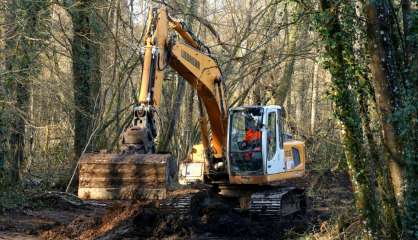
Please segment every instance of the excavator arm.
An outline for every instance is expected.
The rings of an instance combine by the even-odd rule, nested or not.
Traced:
[[[214,59],[210,57],[208,48],[203,45],[187,28],[185,24],[168,16],[166,7],[149,8],[143,52],[143,66],[141,79],[138,83],[137,105],[133,109],[133,120],[130,126],[124,132],[122,142],[122,153],[92,153],[84,154],[80,159],[80,167],[78,195],[85,199],[113,199],[154,198],[163,199],[167,192],[168,187],[174,178],[177,167],[170,154],[156,154],[155,141],[157,134],[155,117],[161,103],[162,88],[166,70],[169,65],[195,89],[199,98],[199,109],[203,109],[202,105],[206,108],[207,116],[200,110],[201,139],[206,153],[206,172],[209,178],[223,177],[226,173],[226,169],[221,167],[225,160],[227,113],[223,92],[222,76],[218,65]],[[211,138],[208,132],[208,122],[211,127]],[[184,42],[177,41],[175,36],[179,36]]]
[[[138,101],[140,105],[135,108],[135,117],[132,128],[136,129],[141,128],[140,132],[149,132],[153,138],[137,142],[142,143],[147,142],[151,145],[154,143],[155,134],[153,123],[153,115],[160,105],[162,86],[165,77],[164,73],[168,65],[172,68],[180,75],[195,89],[207,112],[212,134],[209,147],[209,142],[206,123],[206,118],[202,114],[200,121],[202,142],[205,148],[217,159],[222,159],[224,155],[224,148],[226,144],[226,136],[227,114],[226,105],[224,100],[221,70],[215,60],[209,56],[209,51],[187,28],[185,24],[168,16],[167,11],[165,7],[161,7],[156,10],[152,8],[149,12],[145,42],[143,72],[141,81],[139,84],[139,94]],[[175,40],[172,34],[174,29],[185,43]],[[146,149],[153,149],[152,146]],[[142,134],[146,137],[148,134]],[[128,135],[131,131],[127,131]]]

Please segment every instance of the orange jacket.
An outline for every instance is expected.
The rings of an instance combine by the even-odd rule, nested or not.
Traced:
[[[248,142],[258,140],[262,139],[261,138],[261,131],[257,131],[250,128],[251,129],[247,130],[244,140],[244,141]]]

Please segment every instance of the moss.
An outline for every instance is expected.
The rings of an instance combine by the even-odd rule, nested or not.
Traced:
[[[357,72],[361,71],[356,64],[352,45],[353,33],[348,32],[343,29],[342,18],[339,14],[339,6],[332,1],[321,0],[321,13],[317,18],[319,24],[318,30],[325,46],[324,60],[324,67],[329,70],[332,76],[332,81],[331,98],[335,105],[335,116],[343,124],[343,131],[342,136],[345,149],[347,162],[351,175],[355,193],[357,207],[361,215],[366,222],[371,235],[376,237],[381,235],[381,230],[375,195],[375,191],[368,164],[370,160],[364,147],[364,134],[362,128],[361,116],[359,114],[359,105],[355,89],[356,85],[359,81]],[[351,5],[347,5],[345,10],[354,11]]]

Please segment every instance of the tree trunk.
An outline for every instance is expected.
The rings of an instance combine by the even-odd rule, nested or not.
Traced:
[[[418,159],[417,151],[418,147],[418,135],[416,119],[418,110],[416,105],[418,98],[418,13],[416,0],[412,8],[410,0],[401,0],[402,8],[404,30],[405,48],[405,65],[403,69],[406,74],[404,85],[405,85],[404,108],[409,110],[404,116],[405,121],[404,130],[407,134],[403,138],[404,160],[407,166],[406,169],[405,206],[405,214],[404,218],[405,230],[410,238],[418,238],[418,222],[415,220],[418,219],[418,165],[417,167]]]
[[[4,68],[5,72],[4,79],[1,79],[0,92],[2,99],[0,100],[12,100],[12,87],[14,80],[12,73],[13,71],[13,65],[15,61],[14,53],[13,53],[16,44],[14,36],[16,35],[16,28],[15,24],[16,20],[16,9],[17,7],[15,2],[8,2],[4,4],[11,10],[4,17],[4,21],[5,25],[4,30],[5,43],[4,52]],[[9,104],[3,104],[0,112],[0,120],[2,123],[1,129],[0,140],[2,156],[3,160],[6,153],[6,149],[7,143],[10,139],[11,122],[7,115],[8,112],[12,110]],[[11,173],[13,178],[18,179],[18,172],[20,171],[12,166]],[[1,162],[4,164],[4,161]]]
[[[279,81],[276,89],[274,93],[274,105],[284,106],[283,105],[290,90],[292,81],[292,78],[294,70],[295,59],[292,55],[287,62],[284,69],[283,74]],[[289,27],[285,29],[285,34],[287,46],[287,52],[289,55],[293,54],[296,47],[297,41],[297,27],[293,26],[294,27]],[[287,23],[289,22],[288,11],[287,5],[284,10],[285,10],[285,22]],[[291,109],[287,108],[287,112]],[[290,31],[287,29],[290,28]]]
[[[7,100],[6,93],[6,88],[4,78],[0,78],[0,177],[1,177],[4,169],[5,163],[6,144],[7,140],[6,134],[8,128],[6,118],[7,107],[5,103],[3,103]],[[5,33],[5,28],[0,26],[0,39],[6,39],[7,37]],[[7,26],[6,17],[4,16],[0,16],[0,25]],[[5,54],[0,56],[0,62],[6,63],[6,58]],[[0,71],[6,71],[5,64],[0,64]],[[4,8],[6,4],[5,2],[0,3],[0,8]]]
[[[87,7],[87,3],[83,1],[79,1],[78,4],[77,9],[74,9],[72,14],[73,30],[74,33],[72,43],[72,54],[73,65],[72,63],[73,73],[74,99],[76,110],[75,108],[74,123],[74,147],[76,158],[80,156],[87,142],[89,124],[91,120],[88,114],[90,109],[89,104],[90,88],[89,84],[90,76],[90,45],[87,38],[90,34],[89,23],[89,15]]]
[[[319,65],[315,60],[314,64],[314,68],[312,84],[312,89],[311,108],[310,127],[310,134],[313,135],[315,131],[316,110],[317,98],[318,86],[317,82],[318,78],[318,73]]]
[[[33,79],[38,77],[40,70],[40,66],[38,62],[40,49],[46,44],[43,41],[46,37],[42,34],[44,17],[48,17],[47,1],[9,1],[8,6],[10,15],[6,16],[9,25],[8,34],[10,37],[6,42],[7,59],[6,64],[7,77],[10,84],[10,95],[14,100],[14,112],[11,121],[11,133],[9,141],[12,161],[12,179],[17,182],[21,179],[22,166],[24,166],[25,152],[26,122],[30,122],[30,101],[32,82]],[[35,42],[34,39],[39,40]]]
[[[303,27],[299,28],[298,25],[293,26],[289,25],[290,30],[285,33],[287,37],[287,53],[289,56],[286,64],[284,70],[282,77],[281,77],[275,92],[274,95],[274,104],[281,106],[282,107],[288,96],[292,86],[292,82],[296,60],[295,53],[299,42],[303,42],[304,39],[307,35],[308,31]],[[285,21],[289,22],[287,14],[287,8],[285,8]],[[296,11],[300,11],[297,8]],[[290,110],[289,108],[286,110]]]
[[[5,112],[7,111],[5,107],[1,104],[0,105],[0,176],[4,169],[5,163],[6,143],[7,140],[6,135],[7,128]],[[3,88],[1,82],[0,84],[0,100],[1,102],[4,98],[4,91],[1,89]]]
[[[89,85],[90,85],[90,96],[89,100],[91,119],[89,129],[89,135],[94,134],[90,143],[91,147],[90,148],[91,151],[98,151],[101,147],[99,144],[100,140],[100,136],[92,132],[102,124],[100,121],[102,120],[100,116],[102,110],[101,101],[101,78],[102,80],[101,72],[102,56],[102,43],[108,41],[104,38],[110,37],[103,33],[103,24],[100,15],[103,16],[104,14],[102,9],[106,6],[101,6],[102,2],[100,1],[90,1],[90,2],[94,3],[94,9],[91,10],[90,17],[90,34],[91,38],[90,42],[91,60],[91,69]]]
[[[94,117],[99,109],[100,97],[100,83],[101,79],[99,65],[100,67],[100,54],[98,42],[94,41],[97,36],[98,29],[92,29],[92,24],[96,24],[95,18],[92,14],[93,8],[93,4],[91,1],[79,0],[71,12],[73,27],[72,54],[73,83],[75,108],[74,119],[74,150],[77,159],[81,155],[87,144],[93,129]]]
[[[390,12],[390,7],[386,4],[378,4],[370,1],[366,7],[366,11],[368,30],[369,50],[372,62],[371,67],[376,98],[377,106],[381,116],[381,122],[383,130],[384,144],[391,177],[398,203],[401,205],[403,201],[403,192],[402,188],[404,184],[404,174],[401,161],[401,147],[395,131],[396,127],[390,119],[395,109],[399,107],[399,93],[402,88],[399,84],[399,80],[401,76],[398,70],[399,64],[396,58],[396,48],[393,41],[394,35],[390,18],[386,13]]]
[[[12,95],[14,91],[15,76],[12,73],[14,69],[14,65],[16,61],[14,50],[16,45],[16,40],[14,36],[16,35],[17,28],[15,24],[16,22],[16,12],[17,6],[16,2],[12,1],[7,3],[7,7],[8,7],[10,11],[5,17],[5,21],[7,24],[5,35],[7,37],[5,41],[5,54],[6,52],[5,61],[5,69],[6,73],[5,78],[5,95],[13,100]],[[20,177],[20,160],[14,158],[15,156],[14,152],[18,146],[10,144],[12,140],[11,141],[11,135],[8,140],[10,147],[10,155],[13,156],[10,173],[12,180],[19,181]],[[12,127],[15,120],[9,122],[9,126],[6,127],[9,128],[10,134],[12,134]]]
[[[401,229],[400,214],[397,204],[394,190],[392,185],[390,176],[384,159],[381,155],[382,153],[379,149],[378,145],[375,140],[371,128],[371,120],[369,114],[369,107],[366,86],[358,86],[360,111],[359,110],[362,120],[362,124],[367,141],[368,151],[368,157],[370,160],[370,164],[369,164],[372,177],[372,184],[380,187],[383,194],[381,194],[383,210],[383,221],[385,237],[388,239],[399,239],[398,235]]]
[[[398,205],[402,207],[403,237],[413,239],[418,237],[418,224],[416,220],[418,216],[418,172],[416,151],[418,144],[416,125],[417,109],[417,94],[418,86],[417,74],[418,70],[417,55],[418,31],[417,27],[418,21],[417,10],[411,15],[410,1],[406,0],[401,1],[404,24],[403,32],[399,29],[398,18],[391,1],[367,1],[366,14],[369,45],[369,50],[372,60],[371,67],[378,109],[381,115],[381,122],[383,130],[383,142],[386,150],[385,154],[396,195]]]
[[[185,83],[186,81],[180,77],[176,75],[176,79],[178,79],[177,90],[175,94],[175,98],[170,108],[172,113],[172,114],[169,119],[168,126],[167,124],[166,132],[159,142],[158,149],[159,152],[167,152],[169,149],[169,144],[174,134],[176,124],[177,124],[179,117],[181,104],[185,89]]]
[[[343,125],[343,143],[355,193],[357,209],[358,209],[373,237],[377,238],[381,236],[380,222],[376,205],[377,201],[370,175],[370,169],[368,165],[370,161],[367,157],[366,151],[364,148],[364,137],[361,124],[361,119],[358,113],[358,104],[351,86],[357,80],[349,73],[350,64],[353,59],[347,59],[347,53],[353,48],[346,44],[347,37],[341,26],[338,6],[333,1],[327,0],[321,0],[320,4],[323,21],[322,25],[326,30],[320,32],[322,38],[325,43],[334,43],[325,47],[328,58],[328,68],[332,75],[332,98],[334,102],[336,115]]]
[[[290,57],[290,60],[286,63],[283,75],[280,79],[278,86],[274,94],[274,102],[276,105],[283,106],[284,103],[290,91],[292,83],[292,78],[293,76],[295,63],[296,61],[294,57]],[[291,42],[289,48],[289,54],[293,54],[296,47],[296,38],[292,33]]]
[[[21,172],[23,164],[24,159],[25,141],[25,135],[26,131],[25,122],[27,119],[28,121],[26,113],[28,112],[28,107],[30,94],[28,82],[24,81],[20,81],[15,85],[16,97],[16,103],[15,107],[22,113],[22,116],[17,116],[13,119],[12,124],[12,131],[9,142],[13,161],[13,166],[12,179],[15,181],[21,181]]]
[[[307,78],[303,76],[295,85],[296,85],[295,104],[295,118],[296,124],[298,131],[299,135],[307,126],[307,122],[305,121],[304,120],[305,114],[306,97],[307,93],[308,83]],[[302,60],[300,64],[300,68],[302,68],[302,72],[303,72],[307,71],[306,60]]]
[[[188,84],[186,88],[186,93],[185,120],[186,126],[185,131],[186,129],[186,135],[185,133],[186,138],[185,140],[186,146],[184,155],[187,155],[191,149],[193,145],[192,138],[194,128],[193,119],[193,113],[194,101],[195,91],[192,86]],[[198,3],[196,0],[189,0],[189,6],[188,13],[190,14],[187,19],[188,19],[188,23],[187,23],[192,30],[193,28],[193,16],[198,14],[197,13]],[[181,156],[182,158],[186,156]]]

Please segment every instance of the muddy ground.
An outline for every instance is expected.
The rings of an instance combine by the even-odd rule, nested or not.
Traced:
[[[274,222],[267,219],[252,219],[247,213],[238,211],[207,189],[202,189],[195,193],[188,191],[179,192],[176,197],[186,194],[193,194],[191,210],[183,213],[162,207],[160,202],[153,201],[101,202],[82,202],[55,194],[46,195],[38,197],[33,201],[40,201],[44,204],[37,204],[35,208],[28,206],[24,208],[9,211],[0,216],[0,239],[78,239],[82,240],[93,239],[292,239],[312,233],[321,231],[335,212],[340,212],[352,207],[353,201],[350,182],[346,173],[333,173],[329,171],[322,172],[311,172],[305,180],[307,190],[311,204],[306,214],[286,218],[279,222]]]

